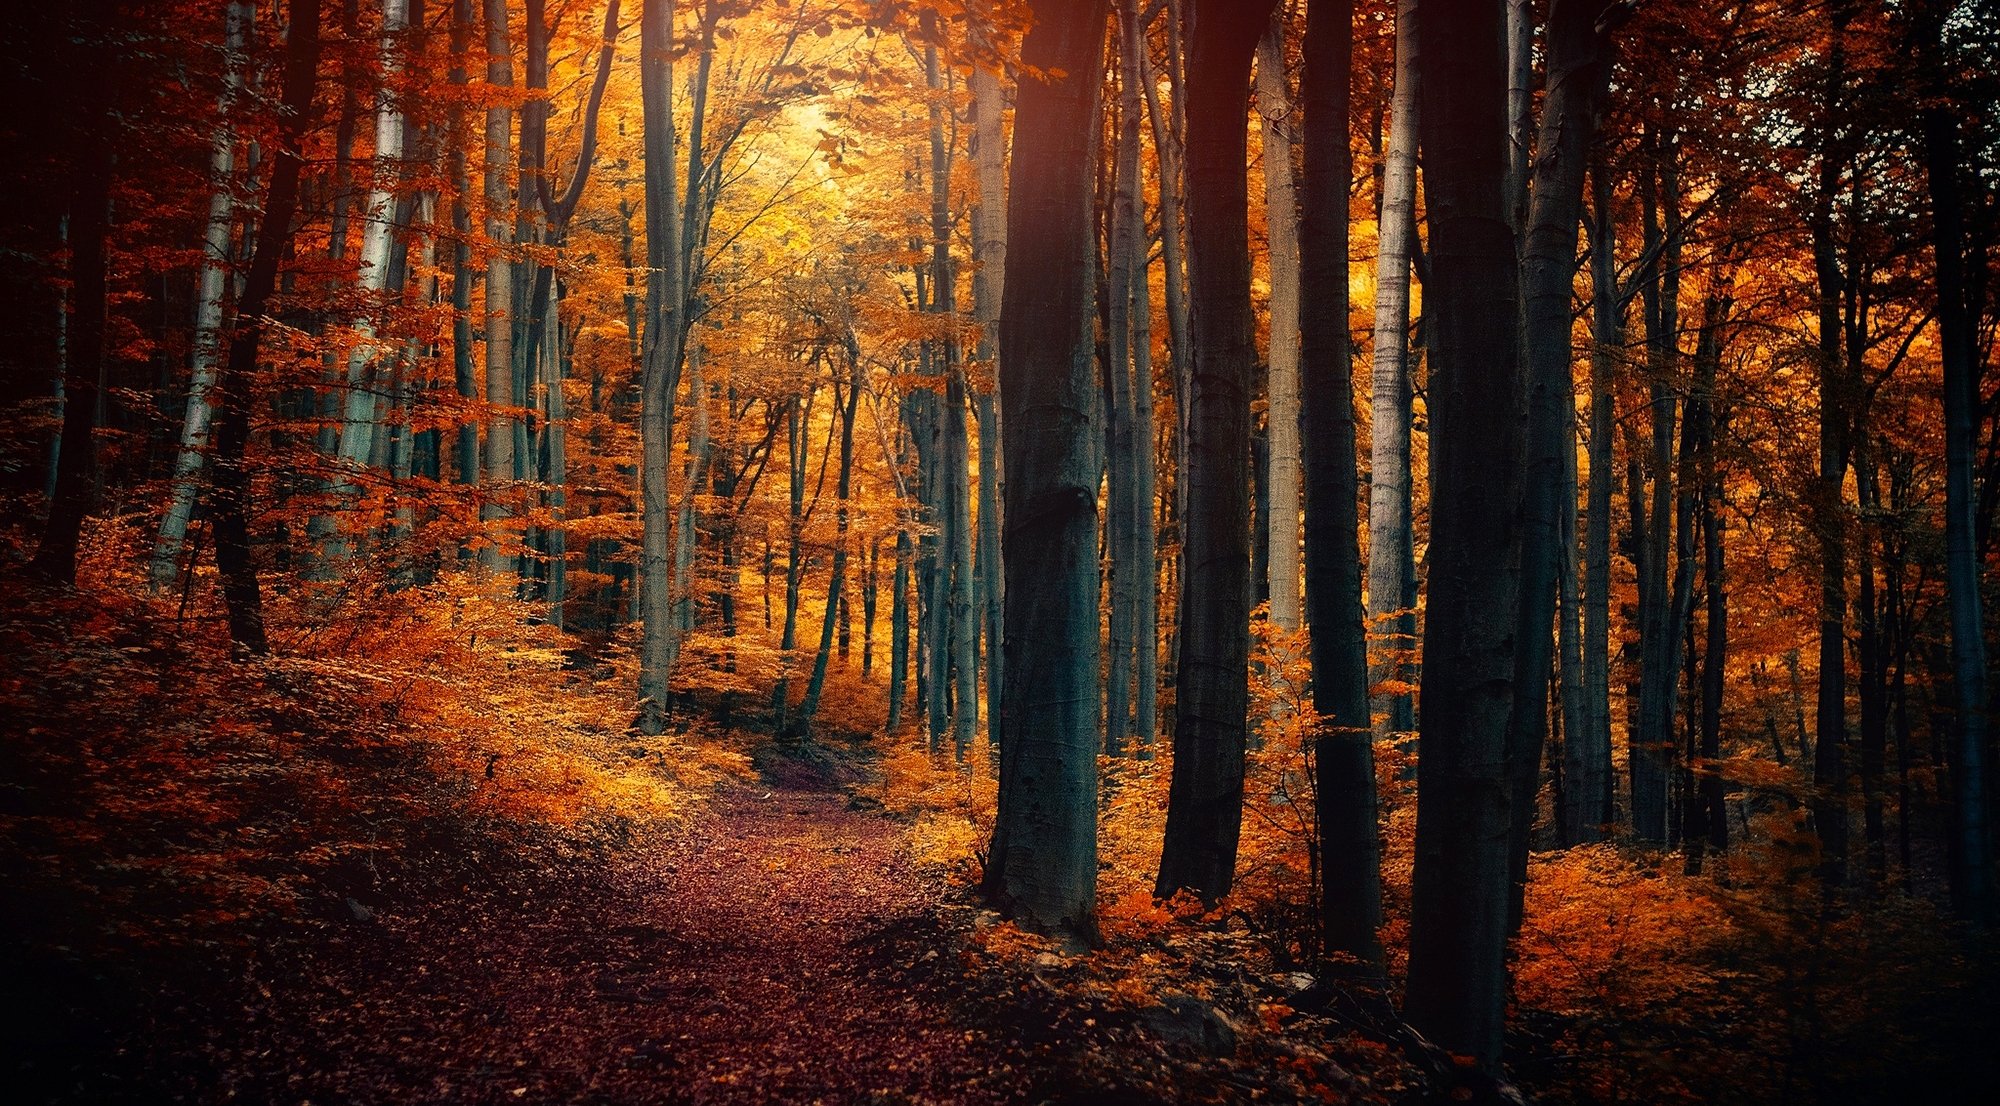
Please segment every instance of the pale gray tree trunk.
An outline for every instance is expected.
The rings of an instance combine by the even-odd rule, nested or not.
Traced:
[[[998,710],[1004,692],[1003,639],[1003,587],[1000,504],[1002,456],[996,359],[1000,308],[1004,289],[1006,215],[1004,183],[1005,148],[1004,101],[998,72],[976,65],[969,79],[974,115],[974,157],[979,198],[971,213],[974,315],[981,336],[976,355],[992,374],[990,384],[977,399],[980,453],[978,520],[980,605],[983,609],[988,738],[996,750],[1003,737]]]
[[[385,292],[390,286],[398,204],[394,187],[399,178],[404,144],[404,128],[399,93],[391,86],[400,70],[401,37],[406,23],[406,0],[383,0],[381,27],[382,86],[377,90],[370,190],[360,217],[364,220],[359,276],[362,310],[352,323],[358,341],[347,357],[342,422],[331,483],[337,506],[353,506],[360,493],[359,475],[370,466],[378,447],[379,401],[377,360],[395,352],[376,341]],[[357,521],[332,518],[321,523],[326,563],[336,562],[352,550],[355,536],[342,532]]]
[[[485,486],[481,515],[488,522],[507,516],[502,490],[514,477],[514,420],[506,409],[513,407],[512,309],[513,283],[510,168],[512,112],[503,99],[486,109],[484,156],[487,248],[484,316],[485,352],[485,399],[494,409],[489,415],[484,451]],[[486,82],[495,89],[511,88],[513,80],[507,0],[484,0],[488,57]],[[496,571],[503,563],[501,534],[488,529],[483,559],[488,568]]]
[[[210,394],[225,341],[222,330],[229,280],[235,212],[231,182],[234,171],[236,136],[232,121],[244,82],[245,48],[255,7],[246,0],[231,0],[225,11],[224,88],[219,107],[221,123],[212,141],[210,169],[213,184],[204,239],[204,256],[197,301],[191,375],[168,509],[163,517],[151,566],[151,584],[156,593],[170,585],[178,570],[186,534],[200,490],[199,475],[208,443],[212,413]]]
[[[639,730],[658,735],[665,728],[673,644],[669,532],[669,474],[675,394],[677,389],[680,315],[684,299],[679,273],[680,225],[672,100],[674,76],[672,49],[674,0],[645,0],[641,18],[641,79],[647,236],[646,318],[641,373],[640,423],[642,453],[640,471],[642,538],[639,562],[638,612],[642,627],[638,684]]]
[[[1518,236],[1523,232],[1528,215],[1528,187],[1533,168],[1531,160],[1535,130],[1533,86],[1535,20],[1533,0],[1506,0],[1507,78],[1507,108],[1509,127],[1509,159],[1505,184],[1509,218]]]
[[[1261,123],[1270,281],[1268,369],[1268,490],[1270,505],[1267,560],[1270,620],[1278,627],[1291,632],[1301,625],[1300,545],[1301,451],[1299,436],[1299,326],[1300,295],[1298,217],[1292,163],[1291,99],[1285,69],[1285,10],[1279,8],[1258,47],[1256,62],[1256,101]]]
[[[1410,435],[1412,402],[1408,337],[1418,135],[1416,0],[1398,0],[1395,36],[1395,72],[1380,217],[1372,352],[1368,570],[1368,616],[1380,643],[1370,675],[1371,685],[1394,679],[1411,684],[1416,638]],[[1377,696],[1372,706],[1380,737],[1415,729],[1414,695],[1400,689]]]

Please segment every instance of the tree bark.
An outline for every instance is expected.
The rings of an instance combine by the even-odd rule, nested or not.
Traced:
[[[642,629],[638,686],[638,729],[647,734],[663,733],[667,712],[673,636],[670,581],[669,483],[675,398],[678,385],[681,314],[685,296],[680,277],[680,223],[672,100],[674,83],[673,48],[674,0],[644,0],[641,19],[641,81],[647,238],[646,320],[641,372],[641,496],[642,538],[639,562],[638,608]]]
[[[1249,411],[1255,356],[1249,282],[1247,163],[1247,102],[1252,58],[1273,4],[1268,0],[1229,4],[1220,0],[1188,0],[1184,33],[1191,46],[1188,71],[1188,219],[1193,365],[1187,415],[1183,559],[1173,772],[1157,892],[1163,898],[1185,888],[1212,902],[1228,893],[1233,881],[1242,805],[1248,693],[1250,550],[1243,523],[1248,516]]]
[[[1953,900],[1959,915],[1984,925],[1994,920],[1987,790],[1988,672],[1985,649],[1974,463],[1980,410],[1977,301],[1968,297],[1967,253],[1958,120],[1951,102],[1939,96],[1923,111],[1924,157],[1932,211],[1931,227],[1942,351],[1946,462],[1946,590],[1950,621],[1950,658],[1953,681]],[[1943,15],[1936,0],[1921,9],[1929,31],[1922,45],[1942,49]],[[1940,61],[1926,69],[1939,84],[1944,79]]]
[[[259,585],[248,533],[250,475],[245,463],[252,401],[251,378],[256,370],[262,334],[281,259],[292,237],[302,159],[301,140],[310,128],[320,49],[320,0],[295,0],[290,10],[282,86],[279,140],[275,145],[257,242],[238,303],[237,326],[230,340],[229,356],[215,383],[216,413],[211,499],[215,553],[233,643],[254,654],[268,653]]]
[[[1504,187],[1508,153],[1504,11],[1500,0],[1429,0],[1417,14],[1422,58],[1431,60],[1419,75],[1431,262],[1426,314],[1434,319],[1430,397],[1433,478],[1415,859],[1412,895],[1407,1012],[1412,1023],[1440,1046],[1496,1070],[1500,1055],[1506,990],[1510,806],[1506,733],[1514,695],[1520,527],[1517,502],[1523,440],[1516,421],[1491,416],[1514,408],[1519,394],[1520,320],[1514,236],[1506,218]]]
[[[1412,684],[1412,664],[1417,650],[1416,615],[1413,608],[1414,562],[1410,436],[1413,395],[1408,344],[1411,254],[1415,229],[1418,129],[1417,0],[1398,0],[1395,29],[1395,71],[1380,213],[1372,349],[1368,564],[1367,569],[1368,617],[1379,642],[1370,675],[1371,687],[1392,680]],[[1378,737],[1415,729],[1414,696],[1405,689],[1376,695],[1371,709],[1379,716]]]
[[[503,488],[514,480],[514,420],[510,410],[514,404],[512,342],[513,337],[512,190],[508,181],[511,143],[512,112],[504,99],[487,108],[485,118],[484,180],[487,251],[484,309],[485,364],[485,398],[490,408],[484,450],[484,492],[480,515],[489,523],[507,516]],[[506,0],[483,0],[486,26],[487,84],[495,89],[513,87],[510,29]],[[497,570],[503,562],[503,537],[489,524],[482,555],[489,570]]]
[[[116,0],[95,0],[83,5],[70,29],[72,52],[65,60],[82,86],[73,112],[71,137],[73,157],[68,210],[69,280],[64,336],[63,407],[55,479],[42,537],[30,567],[39,575],[65,585],[74,585],[83,519],[91,507],[97,484],[94,434],[102,404],[109,316],[107,250],[118,135],[115,50],[111,42],[119,17]]]
[[[1348,956],[1379,970],[1382,954],[1377,935],[1381,917],[1377,800],[1368,690],[1367,634],[1362,604],[1359,498],[1352,361],[1349,348],[1348,231],[1350,96],[1354,6],[1352,0],[1309,0],[1301,97],[1307,124],[1303,179],[1304,201],[1299,237],[1302,284],[1315,292],[1309,309],[1299,319],[1304,396],[1306,583],[1313,668],[1313,705],[1320,724],[1313,738],[1318,859],[1322,882],[1320,922],[1327,952]]]
[[[178,573],[187,531],[200,490],[199,476],[209,442],[213,412],[212,393],[218,365],[225,352],[224,315],[230,277],[235,211],[231,182],[234,174],[236,137],[233,115],[242,108],[236,102],[243,89],[246,47],[255,8],[245,0],[231,0],[225,11],[224,56],[224,90],[218,107],[220,123],[211,145],[210,170],[213,184],[204,236],[204,254],[197,301],[192,368],[168,508],[163,516],[151,566],[150,583],[156,594],[166,589]]]
[[[984,883],[987,898],[1024,924],[1091,934],[1095,929],[1098,633],[1096,538],[1100,429],[1094,420],[1096,379],[1091,328],[1092,168],[1107,0],[1036,0],[1021,60],[1047,79],[1023,76],[1017,98],[1015,168],[1009,194],[1007,260],[999,349],[1004,446],[1005,688],[998,810]]]
[[[1592,340],[1590,358],[1590,402],[1583,597],[1582,698],[1586,708],[1583,725],[1566,733],[1564,769],[1566,812],[1563,838],[1572,844],[1600,841],[1615,820],[1609,696],[1610,657],[1611,507],[1617,474],[1614,459],[1615,411],[1614,350],[1622,345],[1622,307],[1617,282],[1612,185],[1602,158],[1593,154],[1590,171],[1593,193],[1590,223]]]
[[[1521,582],[1515,681],[1518,688],[1508,726],[1508,755],[1513,781],[1512,811],[1510,928],[1518,930],[1526,881],[1530,831],[1534,820],[1547,718],[1543,697],[1525,693],[1547,679],[1553,655],[1558,576],[1566,571],[1563,538],[1574,530],[1573,477],[1564,477],[1573,456],[1575,397],[1572,370],[1572,303],[1585,169],[1612,67],[1607,37],[1596,28],[1604,0],[1555,0],[1547,31],[1548,89],[1532,173],[1532,191],[1521,269],[1526,358],[1521,406],[1527,415],[1522,511]],[[1510,25],[1519,8],[1510,0]]]
[[[1299,410],[1300,366],[1300,222],[1293,177],[1291,100],[1285,70],[1284,12],[1279,9],[1257,47],[1255,96],[1261,124],[1270,282],[1268,366],[1268,485],[1270,501],[1267,565],[1271,622],[1283,630],[1298,630],[1301,618],[1300,561],[1301,464]],[[1346,188],[1343,180],[1339,195],[1315,195],[1315,202],[1338,202],[1340,221],[1345,225]],[[1337,275],[1345,278],[1344,255]],[[1345,113],[1338,133],[1345,134]]]
[[[996,356],[1004,281],[1006,230],[1004,100],[998,71],[976,64],[969,79],[974,115],[973,158],[980,197],[971,214],[974,273],[973,279],[974,317],[982,335],[975,355],[992,375],[992,383],[978,395],[979,473],[978,510],[979,582],[984,634],[988,740],[996,750],[1003,738],[998,709],[1004,695],[1003,632],[1004,624],[1000,502],[1002,455]]]

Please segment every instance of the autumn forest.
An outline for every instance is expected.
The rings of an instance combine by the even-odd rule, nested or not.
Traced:
[[[54,0],[0,14],[0,469],[0,1083],[9,1101],[79,1103],[1863,1103],[1983,1098],[2000,1011],[2000,874],[1991,819],[2000,639],[2000,8],[1981,0]]]

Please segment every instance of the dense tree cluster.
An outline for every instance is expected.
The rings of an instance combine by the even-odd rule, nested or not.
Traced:
[[[1786,841],[1827,914],[1936,898],[1976,928],[1996,920],[1990,807],[2000,395],[1995,375],[1999,20],[1982,0],[1689,3],[1683,0],[356,0],[64,0],[7,16],[7,121],[3,480],[17,571],[84,588],[131,588],[184,621],[221,623],[244,656],[280,655],[390,596],[509,595],[557,633],[573,663],[629,676],[629,727],[644,738],[699,724],[761,731],[789,748],[866,732],[921,746],[998,793],[977,850],[987,900],[1027,928],[1096,938],[1104,841],[1157,761],[1166,802],[1146,877],[1157,900],[1214,906],[1265,892],[1240,886],[1275,801],[1303,819],[1291,849],[1311,895],[1308,955],[1402,990],[1404,1017],[1433,1042],[1497,1074],[1535,855],[1593,857],[1600,842],[1721,880],[1761,842]]]

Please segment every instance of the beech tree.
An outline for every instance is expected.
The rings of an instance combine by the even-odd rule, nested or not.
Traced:
[[[1184,511],[1173,782],[1157,887],[1162,898],[1184,888],[1212,901],[1227,893],[1233,881],[1243,797],[1243,761],[1247,738],[1250,557],[1246,462],[1250,445],[1249,409],[1255,356],[1249,285],[1247,162],[1248,94],[1251,62],[1271,9],[1269,1],[1232,5],[1212,0],[1187,0],[1184,34],[1188,42],[1187,212],[1192,364],[1186,403],[1186,507]]]
[[[1491,1068],[1498,1064],[1503,1026],[1512,804],[1506,727],[1516,693],[1515,670],[1521,528],[1517,510],[1523,435],[1514,420],[1490,415],[1515,409],[1520,383],[1520,324],[1515,236],[1506,218],[1507,127],[1504,10],[1501,0],[1428,0],[1418,11],[1420,110],[1432,279],[1427,288],[1427,312],[1434,318],[1429,395],[1433,467],[1420,722],[1415,870],[1413,874],[1407,1011],[1412,1024],[1442,1046]]]
[[[999,347],[1005,485],[1002,548],[1005,574],[1003,731],[998,808],[984,881],[987,897],[1029,925],[1091,933],[1095,928],[1098,634],[1096,536],[1101,434],[1093,398],[1098,387],[1091,330],[1092,170],[1107,0],[1035,0],[1021,60],[1041,76],[1024,76],[1017,92],[1015,148],[1008,190],[1006,264]]]

